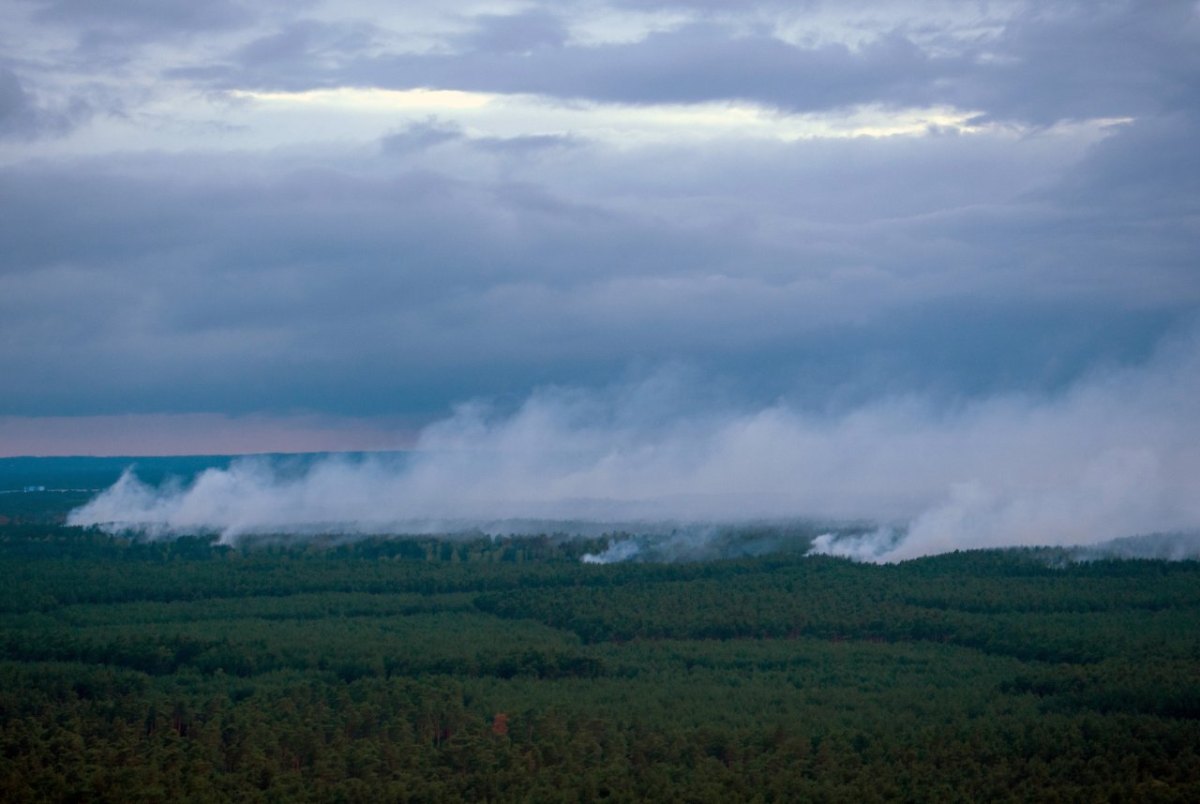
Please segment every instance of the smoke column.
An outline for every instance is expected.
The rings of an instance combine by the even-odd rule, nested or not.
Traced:
[[[69,523],[140,532],[152,537],[194,532],[218,532],[227,541],[245,534],[334,532],[348,534],[446,532],[519,518],[588,522],[728,522],[793,517],[878,522],[880,528],[865,535],[817,539],[816,550],[866,560],[893,561],[957,549],[1026,545],[1085,545],[1145,533],[1195,530],[1200,522],[1200,341],[1194,333],[1165,345],[1147,365],[1092,374],[1055,396],[998,395],[947,409],[917,395],[884,399],[833,415],[813,415],[781,403],[762,408],[694,409],[695,382],[666,371],[641,382],[600,390],[549,388],[536,391],[514,412],[503,414],[482,403],[470,403],[422,432],[415,453],[405,459],[328,457],[300,471],[284,471],[265,460],[239,459],[228,470],[207,470],[188,485],[149,488],[130,474],[71,515]]]

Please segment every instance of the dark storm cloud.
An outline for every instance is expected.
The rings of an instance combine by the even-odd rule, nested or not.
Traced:
[[[90,115],[92,109],[82,100],[74,99],[58,107],[52,107],[42,103],[26,88],[16,72],[0,64],[0,138],[6,137],[28,139],[44,136],[57,136],[67,132]]]
[[[102,3],[88,0],[25,0],[36,8],[35,19],[80,29],[89,35],[108,34],[135,34],[141,37],[152,35],[219,30],[240,27],[255,18],[250,9],[253,5],[235,0],[215,0],[199,3],[182,0],[106,0]]]
[[[1200,210],[1200,149],[1196,148],[1196,133],[1200,128],[1200,105],[1187,109],[1173,109],[1164,114],[1143,119],[1124,128],[1120,136],[1111,138],[1096,145],[1080,165],[1068,173],[1052,193],[1056,201],[1079,208],[1118,214],[1135,223],[1166,217],[1186,225]]]
[[[398,153],[405,154],[461,139],[465,136],[459,126],[439,121],[435,117],[426,120],[412,123],[401,130],[383,137],[380,144],[383,153]]]
[[[10,409],[77,412],[82,401],[66,390],[81,383],[89,389],[87,406],[110,409],[130,402],[164,410],[196,405],[213,407],[352,406],[360,412],[404,405],[440,405],[463,388],[457,374],[485,384],[517,363],[577,359],[564,344],[548,351],[533,341],[535,321],[511,321],[487,296],[527,286],[568,288],[622,264],[624,272],[646,271],[654,253],[699,256],[699,248],[620,215],[605,214],[519,186],[471,186],[429,173],[399,173],[382,180],[330,171],[285,170],[255,179],[234,175],[240,165],[211,165],[213,175],[180,177],[177,166],[165,159],[156,172],[142,168],[138,178],[92,164],[60,171],[6,170],[1,234],[9,256],[4,271],[5,367],[20,375],[7,385]],[[491,326],[505,330],[479,340]]]
[[[395,155],[407,155],[445,144],[469,140],[470,146],[490,153],[518,157],[566,148],[582,147],[583,143],[577,138],[566,135],[544,134],[507,137],[485,136],[470,137],[457,125],[431,117],[425,120],[411,123],[399,130],[384,136],[380,142],[381,153]]]
[[[566,135],[544,134],[522,135],[510,137],[479,137],[472,140],[475,147],[497,154],[505,154],[515,157],[534,155],[544,152],[579,147],[583,147],[584,143],[579,138]]]
[[[204,47],[237,47],[230,44],[256,31],[260,24],[276,30],[289,24],[298,5],[274,0],[219,0],[197,3],[172,0],[118,0],[94,3],[87,0],[22,0],[30,12],[25,22],[27,29],[13,32],[34,42],[43,37],[57,44],[51,60],[42,62],[39,70],[49,76],[71,77],[88,91],[98,91],[91,83],[98,78],[139,78],[146,73],[159,77],[168,74],[189,46],[198,44]],[[93,105],[120,113],[119,98],[96,99]],[[146,90],[136,79],[123,89],[134,98]],[[214,69],[212,65],[197,68],[198,75]],[[58,42],[61,36],[73,41],[69,47]]]
[[[919,388],[954,398],[1017,389],[1054,390],[1098,362],[1136,362],[1200,305],[1189,213],[1196,163],[1176,160],[1174,172],[1156,181],[1159,205],[1131,213],[1120,200],[1157,161],[1184,152],[1189,123],[1125,127],[1055,183],[1051,167],[1073,146],[981,136],[647,147],[622,150],[585,143],[468,136],[450,125],[427,119],[384,139],[379,159],[324,166],[289,157],[139,155],[4,167],[0,180],[0,237],[6,256],[0,275],[0,371],[7,379],[2,411],[9,414],[216,410],[239,412],[303,409],[350,415],[389,413],[432,415],[457,398],[512,395],[546,382],[603,383],[636,366],[683,360],[748,397],[834,406]],[[526,145],[519,181],[501,177]],[[1131,160],[1144,160],[1146,171],[1116,169]]]
[[[1174,109],[1195,108],[1200,99],[1200,22],[1194,2],[1179,1],[1155,3],[1121,2],[1032,4],[1011,19],[995,41],[975,50],[976,59],[987,58],[951,83],[947,99],[969,108],[981,109],[987,118],[1023,120],[1047,125],[1058,120],[1143,115]]]
[[[537,10],[511,15],[484,15],[474,18],[477,29],[462,40],[467,49],[500,53],[526,53],[539,48],[563,46],[568,39],[568,31],[561,18],[546,11]]]
[[[638,104],[744,100],[792,112],[811,112],[868,103],[891,106],[952,104],[981,113],[981,119],[1043,124],[1093,117],[1133,116],[1196,105],[1200,72],[1200,28],[1192,2],[1086,4],[1061,2],[1020,7],[993,36],[926,38],[916,18],[872,33],[856,47],[836,42],[807,45],[782,40],[761,25],[746,29],[714,16],[627,42],[579,45],[566,38],[565,12],[530,11],[510,16],[487,15],[463,20],[473,28],[433,52],[352,56],[353,47],[334,47],[334,41],[352,42],[338,26],[314,22],[294,23],[235,52],[227,64],[185,68],[172,73],[209,81],[221,87],[292,90],[341,84],[404,88],[425,87],[507,93],[531,93],[556,98]],[[328,59],[331,48],[343,56]]]
[[[877,100],[892,106],[949,101],[996,118],[1043,122],[1093,116],[1139,115],[1097,145],[1069,134],[980,133],[786,142],[739,137],[611,147],[570,132],[502,136],[433,117],[399,121],[372,156],[137,154],[7,165],[0,179],[1,304],[6,413],[309,409],[345,414],[437,412],[454,400],[477,395],[518,396],[540,382],[603,383],[635,366],[683,360],[764,400],[782,395],[820,405],[925,387],[948,396],[1064,387],[1095,362],[1136,362],[1200,306],[1196,268],[1197,120],[1184,101],[1193,89],[1195,14],[1182,4],[1052,5],[1020,10],[994,33],[932,49],[927,32],[880,24],[859,46],[785,43],[760,25],[734,29],[720,13],[630,42],[583,46],[568,37],[569,8],[467,18],[443,46],[421,54],[387,52],[384,22],[259,17],[253,31],[239,6],[219,3],[204,9],[128,3],[105,7],[43,3],[40,19],[151,38],[201,31],[241,32],[223,61],[160,62],[176,79],[234,87],[425,86],[644,102],[747,98],[790,109],[821,109]],[[12,140],[62,129],[62,118],[17,71],[0,71],[0,124]]]
[[[308,17],[304,8],[285,4],[120,2],[104,4],[62,1],[32,4],[34,22],[77,35],[77,47],[67,63],[81,73],[134,62],[140,44],[191,41],[198,35],[224,37],[207,41],[204,56],[160,51],[139,64],[164,77],[218,90],[301,90],[341,86],[443,89],[538,95],[559,100],[642,104],[750,101],[787,112],[817,112],[868,104],[895,107],[951,105],[980,114],[979,120],[1043,125],[1097,117],[1137,117],[1200,105],[1200,23],[1193,3],[1183,1],[1022,4],[998,9],[959,9],[961,31],[923,21],[920,9],[897,6],[873,22],[868,5],[846,10],[857,27],[851,41],[805,36],[807,13],[812,12],[811,31],[821,24],[822,6],[754,4],[736,14],[710,3],[659,4],[688,12],[691,19],[631,41],[581,42],[570,37],[575,10],[569,6],[532,7],[515,14],[457,15],[458,32],[440,34],[431,47],[402,51],[393,39],[408,32],[391,20],[349,14],[341,20]],[[784,41],[765,20],[787,11],[800,34]],[[740,17],[758,9],[766,16],[750,25]],[[972,19],[984,24],[985,31],[971,32]],[[32,74],[25,80],[35,89],[41,82]]]
[[[9,134],[19,134],[32,133],[40,127],[40,114],[31,96],[25,90],[16,74],[12,70],[0,68],[0,133]]]
[[[311,60],[326,60],[335,57],[358,53],[373,44],[374,27],[366,23],[321,23],[311,20],[299,20],[288,23],[275,33],[256,39],[242,47],[234,54],[237,61],[251,69],[265,65],[276,70],[290,66],[303,70]]]
[[[219,83],[228,88],[281,89],[295,90],[337,83],[407,89],[420,87],[506,93],[527,93],[562,98],[639,104],[703,102],[713,100],[752,100],[792,111],[811,111],[884,100],[891,102],[929,102],[932,95],[924,86],[945,72],[940,59],[929,57],[900,34],[882,37],[855,51],[839,43],[804,49],[764,34],[736,35],[714,24],[699,24],[672,31],[653,33],[638,42],[589,46],[569,46],[534,30],[527,41],[510,32],[503,38],[489,29],[462,40],[472,45],[456,53],[407,54],[357,59],[330,73],[313,68],[296,73],[294,60],[267,61],[242,59],[219,76]]]

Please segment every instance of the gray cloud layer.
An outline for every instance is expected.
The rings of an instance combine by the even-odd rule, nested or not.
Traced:
[[[387,138],[378,152],[315,163],[292,157],[138,155],[0,167],[1,312],[4,342],[0,370],[8,378],[0,412],[12,415],[304,409],[344,414],[435,413],[457,398],[522,393],[542,382],[606,383],[633,363],[686,362],[768,398],[783,395],[806,404],[923,388],[958,394],[1060,386],[1095,361],[1139,361],[1157,339],[1194,313],[1200,294],[1195,265],[1198,168],[1192,146],[1193,116],[1180,114],[1128,124],[1085,154],[1071,135],[1043,135],[1014,141],[1005,134],[783,143],[760,141],[619,149],[579,140],[477,137],[441,123],[419,122]]]
[[[953,105],[987,119],[1046,125],[1063,120],[1150,115],[1197,107],[1200,25],[1191,0],[1078,2],[963,4],[738,4],[736,9],[705,3],[627,4],[526,4],[509,13],[451,6],[436,12],[414,5],[374,6],[235,2],[191,3],[104,3],[28,0],[13,8],[9,49],[18,52],[40,38],[58,43],[50,53],[26,59],[26,80],[61,79],[72,69],[80,92],[96,94],[90,106],[107,109],[113,100],[94,78],[133,79],[130,92],[144,92],[147,79],[184,91],[207,88],[298,90],[339,86],[422,87],[541,95],[565,101],[585,100],[636,104],[747,100],[789,111],[819,111],[869,103],[891,106]],[[591,38],[574,35],[600,12],[616,20],[631,12],[666,12],[673,23],[660,22],[633,36]],[[62,92],[63,80],[49,80],[45,87]]]
[[[633,41],[578,43],[568,36],[573,11],[556,6],[508,15],[487,14],[461,20],[468,30],[425,52],[391,52],[372,25],[294,20],[233,51],[221,62],[177,69],[174,75],[205,80],[219,87],[294,90],[347,84],[402,88],[427,87],[509,93],[534,93],[562,99],[646,103],[751,100],[789,111],[823,110],[864,103],[898,105],[952,104],[981,113],[984,118],[1046,124],[1065,119],[1131,116],[1195,106],[1199,27],[1193,3],[1181,0],[1148,4],[1130,2],[1018,4],[1010,14],[974,14],[988,32],[931,31],[916,8],[898,21],[860,27],[853,42],[788,40],[765,22],[744,24],[756,14],[752,5],[736,15],[709,14]],[[804,12],[795,14],[794,26],[806,31]],[[807,29],[816,34],[820,23],[814,20]]]
[[[24,83],[15,71],[4,66],[0,60],[0,139],[9,138],[28,140],[41,137],[61,135],[73,128],[90,115],[92,111],[87,103],[78,98],[73,98],[58,106],[51,106],[42,102],[25,87]]]

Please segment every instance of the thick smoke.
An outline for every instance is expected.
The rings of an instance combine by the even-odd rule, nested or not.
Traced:
[[[352,534],[511,530],[504,522],[522,518],[600,523],[728,523],[801,517],[811,520],[877,522],[877,530],[816,538],[814,550],[866,560],[893,561],[957,549],[1026,545],[1081,546],[1143,533],[1191,532],[1200,524],[1200,339],[1193,335],[1168,344],[1145,366],[1096,372],[1054,396],[1005,395],[951,406],[914,396],[885,399],[834,415],[807,413],[783,402],[757,409],[695,404],[699,384],[672,372],[603,391],[544,388],[507,414],[475,402],[422,432],[416,452],[404,457],[331,458],[298,468],[252,459],[237,460],[226,470],[207,470],[189,484],[152,489],[130,474],[69,517],[71,522],[160,536],[188,532],[219,532],[226,541],[245,534],[333,532]]]
[[[1193,560],[1200,559],[1200,530],[1187,533],[1157,533],[1123,538],[1092,545],[1072,548],[1067,551],[1067,558],[1076,561],[1087,561],[1105,559],[1114,559]]]
[[[607,534],[609,541],[604,550],[580,556],[584,563],[606,564],[630,561],[653,562],[669,562],[740,558],[781,553],[808,553],[819,539],[833,537],[834,532],[849,538],[862,532],[862,527],[849,522],[834,526],[833,533],[821,533],[830,524],[807,521],[753,521],[734,524],[716,525],[712,524],[644,523],[632,534],[626,530]]]

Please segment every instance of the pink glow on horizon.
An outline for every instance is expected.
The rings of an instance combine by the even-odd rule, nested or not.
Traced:
[[[412,420],[385,418],[343,418],[309,415],[271,416],[263,415],[233,416],[201,413],[193,414],[141,414],[69,417],[65,416],[39,417],[0,416],[0,457],[29,456],[147,456],[392,450],[410,448],[414,442],[418,428]]]

